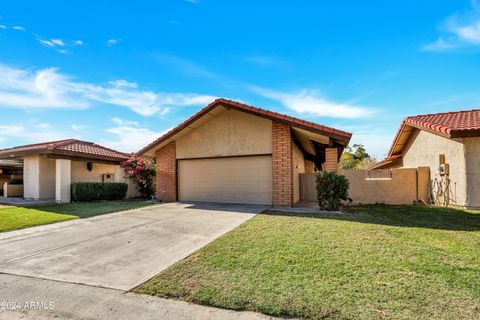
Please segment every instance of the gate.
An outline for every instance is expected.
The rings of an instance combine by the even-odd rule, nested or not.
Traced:
[[[316,180],[315,173],[301,173],[303,174],[299,174],[300,179],[300,200],[303,201],[311,201],[316,202],[318,201],[317,197],[316,184]]]

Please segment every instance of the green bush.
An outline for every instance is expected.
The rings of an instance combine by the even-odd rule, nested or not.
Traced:
[[[73,201],[87,201],[110,200],[120,200],[125,198],[128,187],[127,183],[113,183],[109,182],[105,183],[87,182],[76,182],[71,184],[72,198]]]
[[[340,209],[341,200],[348,200],[348,195],[349,183],[346,177],[342,175],[339,175],[333,172],[320,172],[316,174],[316,187],[320,210],[336,211]]]

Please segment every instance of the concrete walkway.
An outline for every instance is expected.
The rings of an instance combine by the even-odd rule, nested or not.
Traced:
[[[70,221],[4,233],[0,233],[0,319],[169,319],[259,319],[264,317],[254,313],[240,313],[125,292],[141,284],[177,261],[182,259],[267,208],[263,206],[195,203],[169,203],[90,218]],[[25,308],[26,301],[34,303]],[[20,309],[12,310],[18,304]],[[8,302],[16,304],[9,307]]]
[[[11,205],[26,206],[36,205],[49,204],[54,204],[56,200],[27,200],[20,197],[6,197],[0,196],[0,203],[5,204]]]
[[[180,301],[163,299],[150,296],[123,292],[119,290],[102,288],[55,281],[38,279],[19,276],[0,274],[0,319],[5,320],[28,319],[42,320],[47,319],[78,319],[87,320],[91,319],[134,320],[154,319],[173,320],[191,319],[200,320],[207,319],[218,320],[230,319],[237,320],[270,319],[270,317],[251,312],[238,312],[196,305]]]

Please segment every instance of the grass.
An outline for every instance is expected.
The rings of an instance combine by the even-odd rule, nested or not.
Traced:
[[[175,264],[134,291],[169,298],[174,298],[205,305],[238,310],[252,310],[275,316],[336,319],[480,319],[480,213],[460,210],[419,206],[365,206],[351,208],[348,214],[331,215],[260,214],[187,258]]]
[[[142,207],[149,204],[141,201],[124,200],[122,201],[86,202],[63,204],[53,204],[23,207],[17,206],[0,206],[0,232],[15,230],[41,225],[81,218],[86,218],[98,215],[133,209]]]

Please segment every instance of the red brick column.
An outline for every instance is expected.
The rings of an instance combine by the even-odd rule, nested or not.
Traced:
[[[290,127],[284,124],[272,121],[272,204],[275,206],[293,206],[293,171],[292,148],[292,140]]]
[[[176,147],[175,142],[172,142],[158,150],[156,154],[156,196],[157,200],[168,202],[172,202],[177,200],[177,179],[176,156]]]
[[[326,148],[326,156],[325,167],[325,171],[330,172],[337,172],[338,168],[338,149],[336,148]]]

